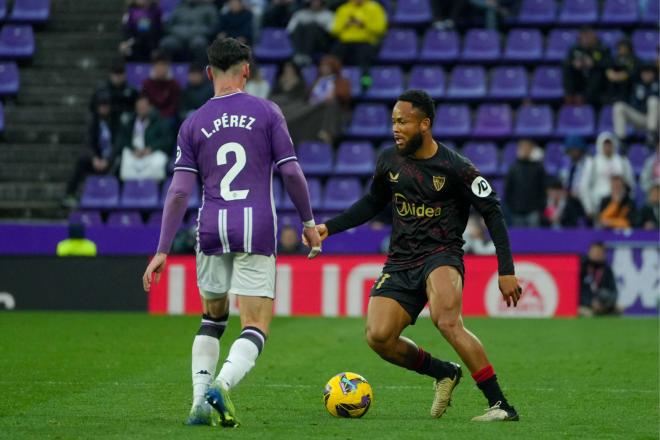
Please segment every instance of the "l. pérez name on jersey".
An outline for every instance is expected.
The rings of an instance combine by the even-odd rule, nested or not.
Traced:
[[[214,128],[209,132],[204,128],[200,129],[206,138],[210,138],[222,128],[243,128],[248,130],[252,130],[252,126],[256,119],[252,117],[244,115],[232,115],[225,113],[223,113],[222,117],[215,119],[213,123]]]

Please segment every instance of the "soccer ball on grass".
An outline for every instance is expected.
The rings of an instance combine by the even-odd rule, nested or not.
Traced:
[[[329,413],[336,417],[353,418],[359,418],[366,414],[373,401],[373,391],[366,379],[355,373],[345,372],[336,375],[329,380],[326,385],[323,394],[325,406]]]

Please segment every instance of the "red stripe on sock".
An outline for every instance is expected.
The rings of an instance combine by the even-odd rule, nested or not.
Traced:
[[[420,369],[422,365],[425,358],[426,353],[422,348],[418,348],[418,355],[413,368],[415,371]]]
[[[473,374],[472,375],[473,379],[478,383],[480,383],[494,376],[495,374],[493,367],[490,364]]]

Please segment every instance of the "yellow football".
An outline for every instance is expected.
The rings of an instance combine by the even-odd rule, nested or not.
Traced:
[[[359,418],[366,414],[373,401],[373,391],[366,379],[358,374],[349,372],[345,372],[336,375],[328,381],[323,392],[324,404],[329,413],[336,417],[353,418]]]

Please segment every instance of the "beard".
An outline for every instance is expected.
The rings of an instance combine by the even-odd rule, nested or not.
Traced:
[[[412,156],[422,147],[423,143],[423,138],[421,132],[416,133],[406,144],[404,144],[403,148],[397,148],[398,153],[403,156]]]

